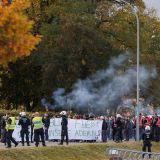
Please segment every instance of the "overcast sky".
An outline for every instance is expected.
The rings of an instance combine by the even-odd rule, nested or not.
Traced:
[[[160,0],[143,0],[146,4],[148,8],[155,8],[157,10],[157,14],[160,18]]]

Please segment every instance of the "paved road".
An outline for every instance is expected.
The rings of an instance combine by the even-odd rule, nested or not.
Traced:
[[[27,144],[24,145],[26,146],[22,146],[22,145],[20,142],[19,144],[16,148],[22,149],[23,148],[27,149],[25,148],[31,148],[35,147],[35,144],[34,143],[30,143],[31,146],[27,146]],[[82,145],[83,144],[83,145],[88,144],[90,143],[86,143],[82,142],[83,143],[80,142],[71,142],[71,144],[70,142],[68,146],[78,145]],[[58,142],[54,142],[50,141],[51,142],[46,142],[46,145],[49,146],[60,146],[62,145],[58,145]],[[6,146],[2,143],[0,143],[0,151],[2,149],[6,149]],[[116,143],[112,141],[109,140],[106,144],[108,143],[111,144],[115,144],[116,146]],[[14,149],[15,148],[13,143],[12,145],[12,149]],[[41,141],[39,147],[42,147],[42,144]],[[62,146],[67,146],[65,142],[64,141],[64,145]],[[134,140],[132,140],[129,142],[134,142]],[[129,143],[127,142],[122,142],[125,143]],[[100,142],[97,143],[100,144]],[[103,142],[102,144],[104,144]]]
[[[22,146],[22,145],[20,142],[17,147],[14,147],[14,144],[12,144],[12,148],[9,149],[15,149],[15,148],[19,149],[23,149],[24,147],[24,149],[28,148],[32,148],[36,146],[35,145],[34,143],[29,144],[32,146],[27,146],[27,144],[24,145],[26,146]],[[49,146],[61,146],[63,145],[58,145],[58,142],[46,142],[46,145]],[[87,144],[89,143],[69,143],[69,145],[65,145],[67,144],[65,142],[63,146],[71,146],[76,145]],[[0,150],[7,149],[6,146],[2,143],[0,143]],[[39,146],[39,147],[43,147],[41,142]]]

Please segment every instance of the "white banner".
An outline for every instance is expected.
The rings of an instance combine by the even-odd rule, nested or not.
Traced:
[[[83,119],[78,120],[72,119],[68,119],[68,132],[69,140],[100,140],[101,136],[102,121],[100,120],[81,120]],[[55,139],[61,139],[61,118],[55,118],[50,120],[49,134],[49,138],[50,140]],[[21,127],[17,125],[16,125],[15,129],[13,133],[13,136],[17,141],[21,141],[20,133]]]

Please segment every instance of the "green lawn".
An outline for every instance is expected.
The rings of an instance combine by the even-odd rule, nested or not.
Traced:
[[[111,142],[113,143],[99,144],[82,144],[66,146],[55,146],[51,147],[27,148],[22,148],[0,150],[0,160],[47,160],[107,160],[107,156],[105,152],[106,148],[109,147],[117,147],[130,149],[134,149],[141,150],[142,144],[143,143],[131,142],[119,144],[118,144]],[[153,151],[156,152],[160,152],[160,143],[153,143]]]

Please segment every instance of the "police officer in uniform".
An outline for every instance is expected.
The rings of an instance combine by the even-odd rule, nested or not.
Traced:
[[[19,124],[21,127],[21,133],[20,131],[21,135],[21,137],[22,141],[21,139],[22,143],[22,146],[24,146],[24,136],[26,136],[27,147],[28,146],[30,146],[29,139],[29,131],[30,119],[27,117],[25,112],[21,112],[21,118],[19,120],[18,126]]]
[[[1,120],[1,135],[2,133],[1,138],[1,142],[5,144],[6,146],[6,116],[3,116]]]
[[[66,143],[68,146],[68,123],[67,112],[66,111],[62,111],[60,114],[62,118],[61,125],[61,143],[60,141],[59,145],[63,145],[64,137],[66,137]]]
[[[45,113],[44,117],[43,118],[44,126],[45,140],[48,141],[49,139],[48,131],[49,129],[50,123],[50,119],[48,113]]]
[[[35,116],[32,120],[33,126],[34,124],[34,132],[35,146],[38,147],[40,141],[39,137],[41,137],[42,145],[45,146],[46,146],[44,138],[44,134],[43,123],[42,117],[40,117],[38,111],[37,113],[36,111]]]
[[[152,144],[151,143],[152,137],[150,126],[146,126],[145,129],[145,131],[142,136],[143,142],[143,149],[142,147],[143,152],[146,152],[146,148],[148,148],[148,152],[151,152],[151,148]],[[151,158],[151,154],[150,153],[149,158]],[[143,153],[143,157],[144,159],[144,155]]]
[[[15,117],[10,117],[10,113],[7,113],[6,117],[7,115],[6,128],[6,137],[7,147],[5,148],[11,148],[11,143],[12,141],[15,145],[15,148],[18,144],[18,142],[16,142],[14,138],[12,136],[13,132],[15,128]]]

